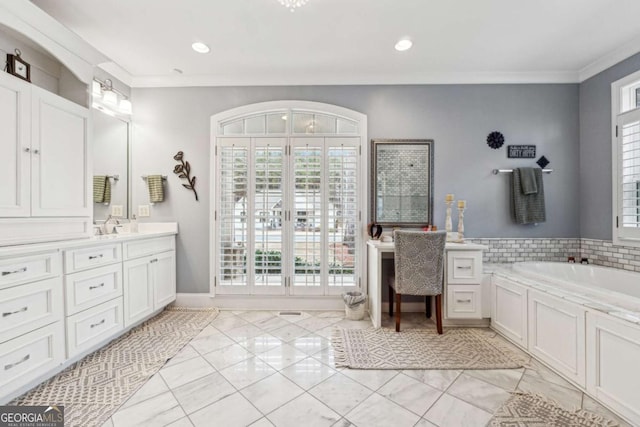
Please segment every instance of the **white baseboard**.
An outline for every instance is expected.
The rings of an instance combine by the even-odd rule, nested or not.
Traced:
[[[344,310],[344,302],[340,296],[323,297],[313,296],[286,296],[242,295],[221,295],[213,296],[207,293],[178,293],[175,304],[179,306],[198,307],[214,307],[226,310]]]
[[[214,307],[224,310],[305,310],[309,311],[320,310],[344,310],[344,302],[340,296],[327,297],[309,296],[288,296],[224,295],[212,296],[207,293],[178,293],[175,303],[177,306],[196,307]],[[443,319],[443,326],[485,327],[489,327],[489,319]],[[425,308],[424,302],[407,302],[402,304],[402,313],[424,312]],[[388,302],[382,302],[382,309],[383,313],[388,313]],[[435,310],[432,310],[432,319],[435,319]]]

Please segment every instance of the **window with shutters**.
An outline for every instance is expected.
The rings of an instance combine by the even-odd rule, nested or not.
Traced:
[[[633,246],[640,246],[640,71],[622,79],[612,84],[613,126],[613,192],[614,214],[613,235],[614,241],[618,244]]]
[[[238,295],[336,296],[350,290],[362,290],[362,279],[364,267],[363,208],[366,204],[366,160],[363,164],[363,145],[366,153],[366,118],[358,113],[325,104],[284,101],[269,105],[277,108],[265,109],[266,104],[242,107],[213,117],[212,207],[211,250],[212,293]]]

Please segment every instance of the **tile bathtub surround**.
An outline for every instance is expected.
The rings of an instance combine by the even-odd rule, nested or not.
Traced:
[[[566,262],[569,257],[575,257],[577,263],[582,258],[587,258],[591,264],[640,272],[640,248],[618,245],[614,244],[610,241],[592,239],[564,238],[467,238],[466,242],[486,245],[489,249],[483,253],[483,263],[507,263],[527,261],[543,261]]]
[[[590,239],[583,238],[581,244],[581,257],[587,257],[590,263],[598,265],[622,269],[632,271],[640,272],[640,248],[620,245],[616,245],[609,241]]]
[[[579,238],[466,238],[466,242],[486,245],[489,249],[483,253],[483,263],[507,263],[527,261],[551,261],[562,262],[567,261],[568,257],[573,256],[579,259],[580,254],[581,242]]]
[[[222,311],[219,316],[173,358],[121,407],[104,426],[111,427],[148,425],[195,426],[350,426],[484,426],[513,390],[527,391],[553,398],[568,409],[582,407],[629,426],[534,359],[525,368],[504,370],[356,370],[336,368],[329,338],[333,327],[368,328],[371,321],[345,321],[343,311],[327,312],[305,312],[300,316],[282,316],[272,311]],[[403,328],[434,328],[432,321],[425,319],[423,313],[407,313],[403,318]],[[394,320],[384,313],[383,327],[392,327]]]

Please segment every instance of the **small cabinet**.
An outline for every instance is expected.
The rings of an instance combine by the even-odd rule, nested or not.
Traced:
[[[450,318],[459,318],[457,319],[468,318],[477,319],[482,317],[481,308],[481,294],[479,285],[449,285],[447,288],[447,317]]]
[[[20,257],[4,259],[0,260],[0,289],[11,287],[17,285],[59,276],[61,274],[60,255],[58,252],[49,252],[35,255],[28,255]]]
[[[446,253],[446,264],[445,315],[447,319],[480,319],[483,317],[482,308],[482,250],[474,250],[448,249]]]
[[[122,264],[119,263],[102,267],[86,271],[65,275],[65,286],[66,308],[68,315],[72,315],[112,299],[122,296]]]
[[[65,251],[65,272],[70,273],[115,263],[121,261],[121,244],[117,243],[115,244],[109,244],[76,249]]]
[[[527,348],[528,343],[527,339],[528,335],[527,324],[527,288],[494,276],[492,282],[491,325],[494,329],[498,331],[515,343],[523,348]]]
[[[447,253],[447,284],[480,284],[482,279],[482,251],[450,250]]]
[[[0,154],[3,161],[0,178],[0,246],[85,237],[90,233],[91,212],[90,147],[88,141],[88,109],[38,87],[27,83],[5,73],[0,73]]]
[[[117,298],[86,310],[80,313],[68,317],[66,329],[67,337],[67,357],[70,358],[86,350],[112,336],[123,329],[123,307],[122,298]]]
[[[0,291],[0,343],[25,333],[63,319],[63,302],[61,284],[61,279],[58,277],[1,290]]]
[[[57,322],[20,336],[4,343],[0,344],[0,389],[3,393],[15,390],[40,377],[63,363],[65,354],[64,329],[63,322]]]
[[[30,215],[30,133],[29,121],[22,118],[30,116],[31,102],[29,85],[11,76],[1,73],[0,78],[0,142],[0,156],[3,160],[0,174],[0,217],[22,217]]]
[[[176,296],[176,284],[175,243],[175,237],[166,238],[154,239],[125,243],[124,253],[128,255],[151,252],[152,245],[166,251],[127,260],[123,263],[124,299],[125,328],[141,320],[175,300]],[[143,247],[143,250],[136,250]]]

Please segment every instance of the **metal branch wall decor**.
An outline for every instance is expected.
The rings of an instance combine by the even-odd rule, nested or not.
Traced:
[[[195,191],[196,178],[195,176],[191,177],[190,174],[191,169],[189,162],[183,159],[184,155],[183,151],[178,151],[176,155],[172,158],[177,161],[181,162],[174,167],[174,173],[178,175],[179,178],[186,179],[190,184],[182,184],[182,186],[188,189],[193,191],[195,196],[196,201],[198,201],[198,196],[196,190]]]

